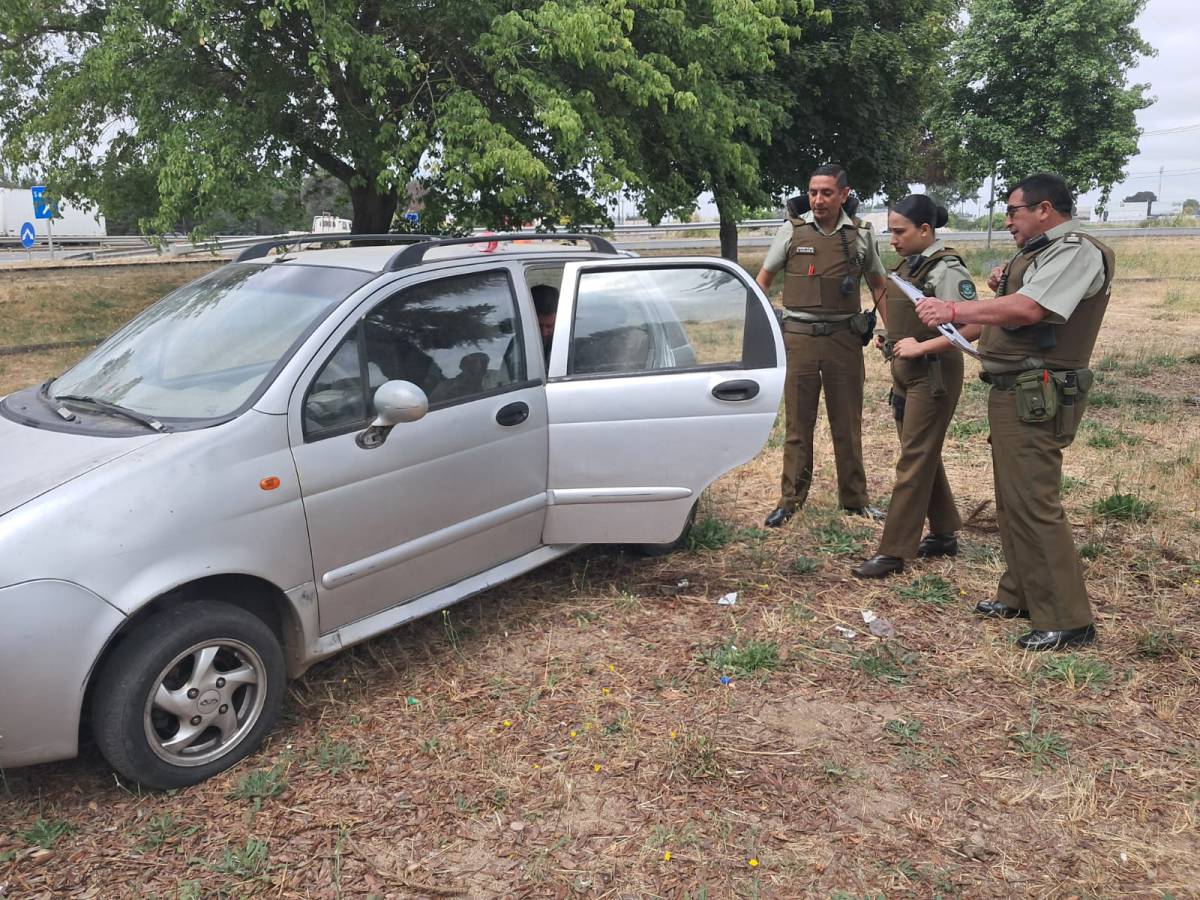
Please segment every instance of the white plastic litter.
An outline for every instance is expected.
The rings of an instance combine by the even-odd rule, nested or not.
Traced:
[[[731,606],[736,604],[738,597],[738,592],[730,592],[718,599],[717,604],[723,606]]]

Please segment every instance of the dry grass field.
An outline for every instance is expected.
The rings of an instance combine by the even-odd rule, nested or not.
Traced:
[[[827,426],[818,433],[817,474],[809,505],[780,532],[759,527],[775,501],[782,425],[758,458],[721,480],[707,493],[689,550],[655,561],[596,546],[320,664],[291,686],[283,720],[261,751],[222,777],[180,792],[155,795],[117,781],[92,747],[75,761],[0,773],[0,897],[670,897],[675,898],[1200,897],[1200,433],[1200,240],[1116,240],[1120,278],[1093,363],[1098,375],[1085,423],[1065,463],[1064,491],[1100,627],[1100,643],[1076,653],[1026,655],[1012,646],[1019,624],[978,621],[970,608],[991,590],[1002,568],[994,514],[982,384],[968,383],[943,455],[967,523],[958,559],[921,562],[884,582],[858,583],[847,569],[874,549],[880,526],[838,515]],[[68,278],[51,303],[10,272],[0,272],[0,344],[51,342],[113,325],[150,297]],[[887,500],[896,450],[884,363],[870,350],[864,439],[873,499]],[[0,393],[50,376],[84,349],[0,357]],[[877,639],[864,626],[864,609],[889,620],[896,635]],[[1004,252],[968,254],[977,273]],[[736,606],[719,606],[718,597],[737,591]]]

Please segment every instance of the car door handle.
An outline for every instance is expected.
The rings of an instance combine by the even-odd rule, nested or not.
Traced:
[[[506,405],[499,410],[496,415],[496,421],[503,426],[514,426],[522,423],[529,417],[529,406],[524,402],[518,401]]]
[[[739,379],[720,383],[713,388],[711,392],[714,397],[720,400],[731,401],[743,401],[752,399],[758,395],[760,387],[757,382],[747,379]]]

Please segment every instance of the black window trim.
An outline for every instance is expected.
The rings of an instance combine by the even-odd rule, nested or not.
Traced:
[[[373,399],[370,395],[363,322],[370,312],[404,292],[437,282],[500,272],[505,276],[509,288],[515,320],[513,335],[521,354],[525,378],[478,394],[429,403],[428,414],[452,407],[542,385],[543,379],[529,377],[528,357],[525,351],[523,311],[516,291],[511,265],[503,264],[478,268],[472,267],[465,270],[411,282],[403,280],[396,290],[386,291],[384,296],[357,315],[354,324],[337,342],[328,355],[324,357],[305,389],[300,403],[300,422],[303,441],[307,444],[356,432],[365,429],[373,419]],[[317,378],[351,333],[355,333],[365,407],[369,413],[356,423],[337,426],[327,429],[309,430],[304,413],[308,397]]]
[[[574,299],[568,343],[567,374],[547,378],[547,383],[554,384],[575,381],[588,381],[608,379],[671,375],[711,371],[748,371],[760,369],[764,366],[746,364],[747,349],[747,335],[749,331],[750,305],[756,298],[750,285],[740,276],[725,266],[696,262],[657,264],[646,263],[638,265],[605,265],[606,260],[597,264],[584,264],[577,270],[574,291]],[[741,283],[746,293],[747,313],[743,334],[742,359],[735,363],[712,363],[693,366],[658,369],[646,369],[628,372],[574,373],[570,371],[574,362],[575,344],[575,329],[578,317],[579,286],[584,274],[591,272],[634,271],[663,271],[670,269],[708,269],[725,272]],[[778,358],[772,346],[773,365],[778,367]]]

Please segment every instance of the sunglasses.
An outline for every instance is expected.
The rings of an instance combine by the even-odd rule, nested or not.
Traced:
[[[1041,203],[1031,204],[1007,205],[1005,211],[1005,215],[1010,218],[1014,216],[1015,211],[1023,208],[1030,209],[1034,209],[1041,205]]]

